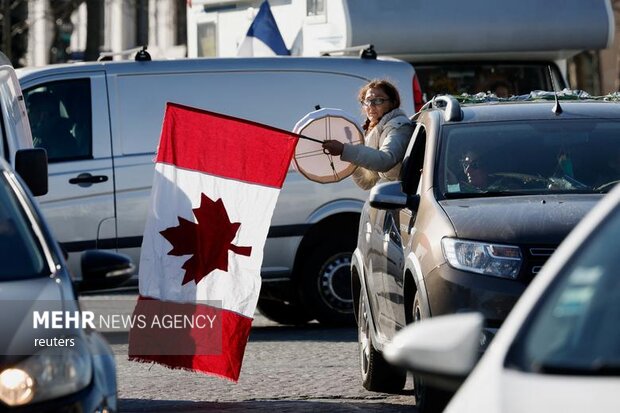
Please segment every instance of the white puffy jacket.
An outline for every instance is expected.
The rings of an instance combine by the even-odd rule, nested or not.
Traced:
[[[414,129],[413,124],[402,110],[397,108],[384,115],[377,125],[368,132],[365,138],[365,145],[355,145],[345,144],[341,159],[359,166],[353,174],[353,179],[360,188],[367,190],[373,187],[379,179],[390,180],[398,180],[400,172],[401,164]]]

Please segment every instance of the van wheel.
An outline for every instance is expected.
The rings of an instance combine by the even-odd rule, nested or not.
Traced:
[[[267,318],[278,323],[288,325],[298,325],[305,324],[313,318],[301,309],[303,308],[286,302],[266,299],[259,299],[257,307],[261,314]]]
[[[414,393],[416,401],[416,406],[421,413],[438,413],[443,411],[451,396],[449,393],[426,385],[423,380],[419,378],[414,374],[413,376],[414,388]],[[423,319],[428,317],[425,311],[422,307],[419,296],[419,292],[416,292],[413,304],[412,313],[412,318],[414,323],[418,322]]]
[[[358,323],[358,339],[362,384],[365,389],[372,391],[394,393],[399,392],[404,386],[406,379],[406,371],[397,368],[387,363],[380,352],[375,349],[372,340],[372,336],[370,331],[369,310],[367,300],[362,292],[359,302]]]
[[[355,320],[353,314],[353,301],[351,287],[351,262],[352,252],[355,247],[356,239],[352,237],[347,238],[333,239],[327,243],[316,248],[303,263],[301,286],[300,292],[303,302],[307,304],[310,312],[322,324],[335,326],[342,325],[353,325]]]

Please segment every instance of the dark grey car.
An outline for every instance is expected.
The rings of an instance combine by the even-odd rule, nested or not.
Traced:
[[[402,181],[381,184],[373,189],[362,213],[358,242],[352,265],[352,285],[359,331],[362,378],[364,387],[370,390],[399,391],[404,385],[405,373],[388,366],[380,353],[397,331],[408,323],[438,315],[478,310],[485,317],[485,329],[480,341],[482,352],[520,295],[558,245],[583,216],[620,178],[620,104],[600,101],[563,101],[559,108],[547,100],[492,102],[460,105],[453,97],[440,97],[434,105],[416,115],[417,125],[403,166]],[[414,379],[417,402],[421,409],[431,411],[438,409],[446,398]]]
[[[0,411],[39,412],[117,412],[116,372],[113,353],[102,335],[78,324],[56,327],[54,322],[36,327],[33,323],[35,310],[40,316],[54,314],[63,315],[79,313],[77,294],[61,250],[51,234],[30,193],[4,160],[0,159],[0,326]],[[110,288],[116,286],[132,276],[134,267],[128,257],[105,251],[90,251],[83,254],[82,261],[83,281],[80,289]]]

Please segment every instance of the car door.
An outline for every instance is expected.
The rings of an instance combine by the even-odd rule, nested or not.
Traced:
[[[385,328],[382,324],[385,321],[381,314],[384,307],[384,290],[382,278],[380,274],[384,271],[384,260],[382,256],[383,234],[382,229],[385,211],[368,207],[368,214],[363,214],[360,224],[360,228],[363,228],[366,248],[365,261],[366,277],[365,282],[368,294],[370,309],[379,335],[383,335]]]
[[[49,170],[49,193],[37,199],[58,241],[69,254],[69,266],[74,277],[80,278],[78,253],[88,248],[116,248],[116,235],[113,168],[105,75],[103,70],[26,79],[22,84],[35,146],[48,149]]]
[[[399,329],[399,325],[397,324],[398,316],[402,311],[402,307],[404,303],[403,290],[403,275],[404,261],[403,248],[400,230],[400,223],[399,210],[387,210],[384,215],[382,237],[381,253],[382,261],[381,266],[382,270],[380,274],[384,292],[383,308],[381,312],[388,336],[392,337],[395,332]]]
[[[409,251],[411,237],[415,231],[415,220],[417,212],[407,208],[387,211],[384,227],[384,238],[387,264],[383,282],[386,290],[386,304],[385,315],[390,318],[392,328],[388,333],[390,337],[407,324],[408,313],[413,309],[406,307],[413,302],[413,297],[407,297],[405,289],[405,258]],[[403,164],[401,176],[401,187],[408,194],[420,196],[420,183],[426,151],[426,130],[422,124],[418,124],[415,129]]]

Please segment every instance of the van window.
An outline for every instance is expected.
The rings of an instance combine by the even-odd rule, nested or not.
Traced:
[[[24,91],[24,95],[35,147],[46,148],[48,155],[49,163],[64,161],[92,158],[92,117],[90,83],[90,79],[76,79],[50,82]]]
[[[206,22],[204,23],[200,23],[197,25],[198,51],[197,57],[202,57],[217,56],[216,31],[216,24],[213,22]]]
[[[493,92],[499,97],[508,97],[514,95],[528,94],[534,90],[553,90],[552,84],[547,64],[501,64],[479,63],[425,64],[415,63],[414,66],[426,100],[430,99],[437,94],[448,94],[459,95],[463,93],[474,94],[480,92]],[[556,68],[554,66],[554,82],[559,89],[565,88],[565,84]]]

